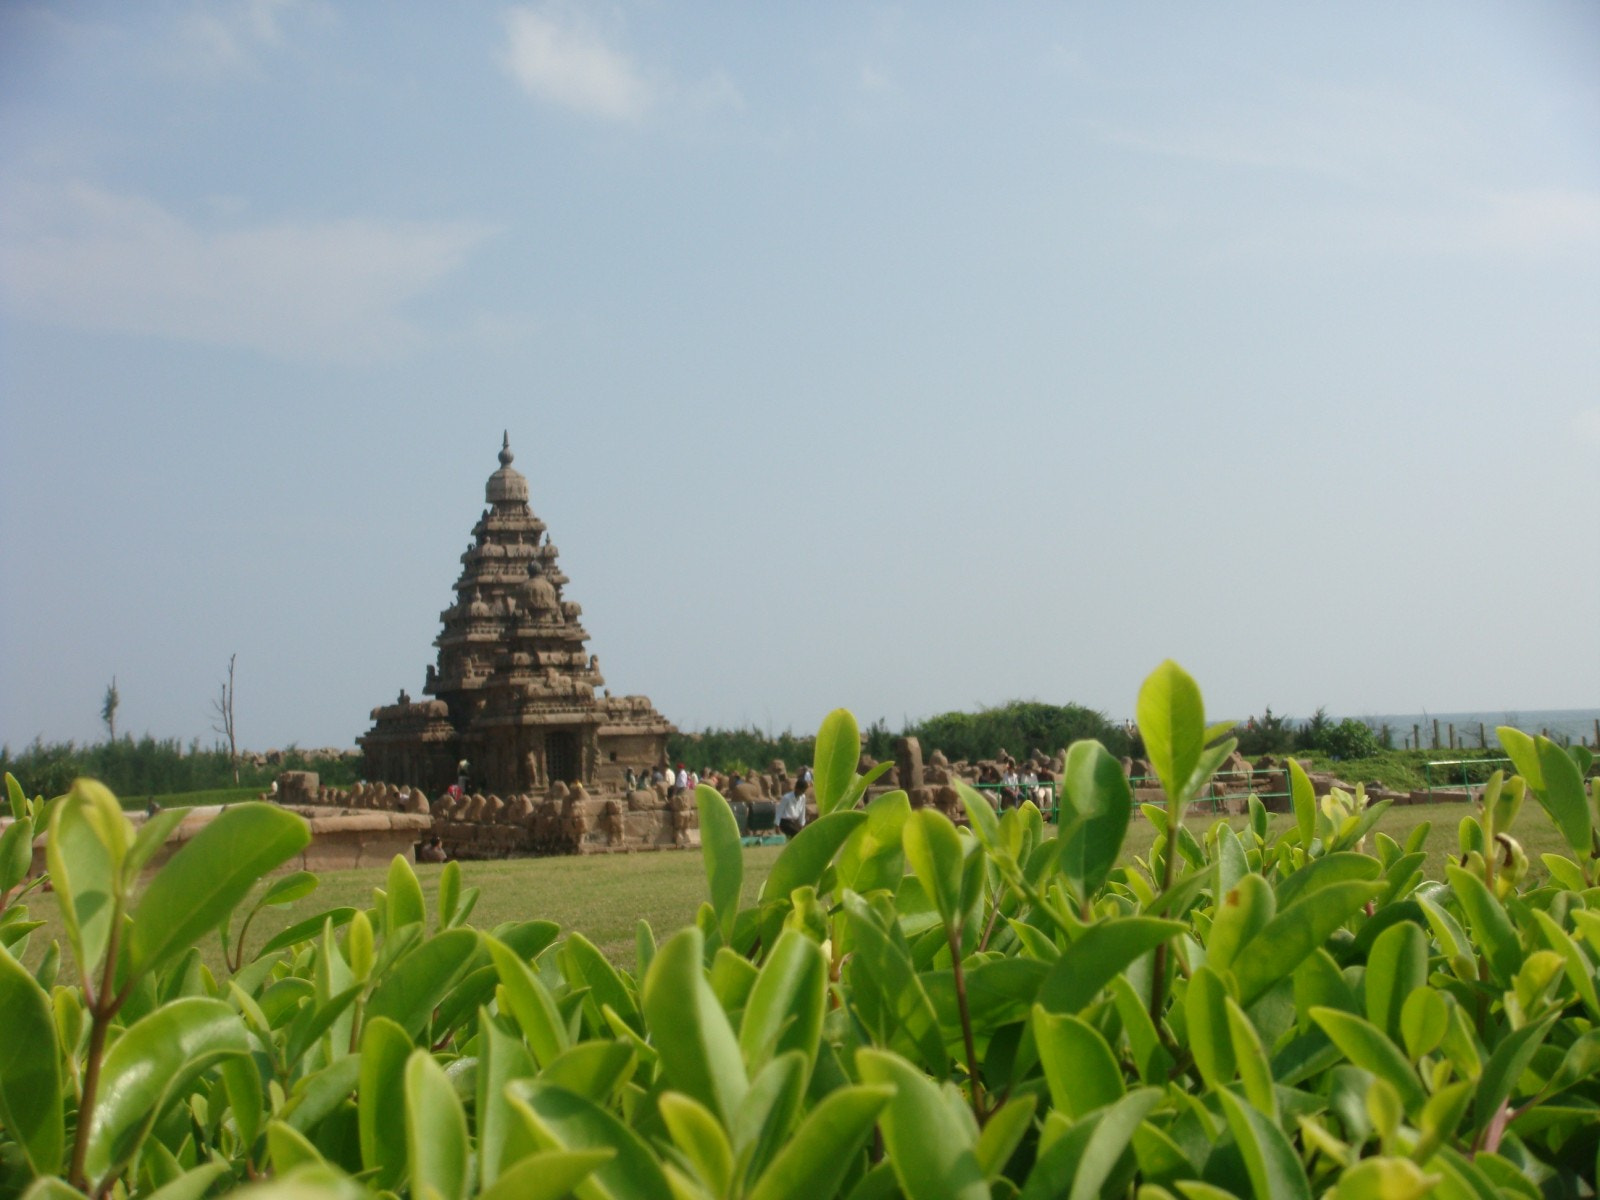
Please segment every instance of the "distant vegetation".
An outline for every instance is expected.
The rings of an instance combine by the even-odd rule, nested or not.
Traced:
[[[1130,753],[1129,732],[1103,714],[1074,704],[1058,705],[1019,700],[973,713],[948,712],[905,725],[897,735],[880,719],[862,730],[865,751],[879,761],[891,758],[896,736],[917,736],[925,757],[935,749],[943,751],[952,761],[995,758],[1002,749],[1021,759],[1036,749],[1052,756],[1077,739],[1097,739],[1117,757]],[[775,757],[791,765],[811,762],[815,738],[786,732],[773,737],[757,729],[707,729],[697,733],[680,733],[668,741],[669,757],[698,771],[765,768]]]
[[[1293,755],[1354,782],[1377,782],[1398,790],[1483,783],[1502,758],[1499,749],[1396,749],[1393,731],[1351,718],[1335,721],[1321,708],[1306,720],[1278,715],[1269,708],[1234,727],[1239,752],[1248,758]],[[972,712],[947,712],[905,725],[897,735],[882,719],[862,729],[865,752],[880,761],[892,757],[894,738],[905,735],[918,737],[925,757],[937,748],[953,760],[995,759],[1002,749],[1021,759],[1036,748],[1051,756],[1079,739],[1098,739],[1115,757],[1146,757],[1139,734],[1099,712],[1076,704],[1058,705],[1021,700]],[[812,762],[814,737],[787,732],[772,737],[754,727],[743,729],[708,728],[696,733],[679,733],[668,742],[669,757],[698,771],[763,769],[775,758],[792,766]],[[1425,764],[1442,760],[1467,760],[1468,765],[1433,771],[1431,781]]]
[[[0,746],[0,770],[26,780],[30,789],[49,797],[66,792],[80,775],[101,779],[130,805],[150,797],[235,787],[233,764],[225,747],[201,748],[197,739],[186,748],[176,739],[157,740],[148,734],[136,741],[130,736],[94,745],[80,745],[73,742],[47,743],[37,739],[19,753]],[[255,766],[253,757],[240,756],[238,787],[264,789],[282,770],[315,770],[328,785],[345,786],[360,779],[361,761],[355,754],[341,759],[309,758],[295,747],[283,751],[280,761]]]

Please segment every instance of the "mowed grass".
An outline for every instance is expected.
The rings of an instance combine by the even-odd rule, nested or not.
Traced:
[[[540,919],[555,921],[565,931],[580,931],[620,967],[633,969],[636,925],[647,920],[659,940],[690,922],[707,893],[705,870],[699,851],[671,851],[636,854],[462,862],[463,888],[480,888],[480,898],[470,920],[475,927],[488,930],[503,922]],[[371,907],[374,890],[385,886],[386,870],[377,868],[322,872],[320,885],[311,895],[287,908],[264,910],[249,929],[247,954],[278,931],[332,907]],[[1390,808],[1375,827],[1403,844],[1418,825],[1428,822],[1426,876],[1442,880],[1445,864],[1456,851],[1458,822],[1473,811],[1467,803]],[[1531,860],[1530,877],[1541,880],[1547,873],[1538,859],[1541,852],[1569,853],[1550,819],[1530,801],[1513,831]],[[33,917],[46,923],[34,935],[26,960],[33,965],[50,939],[65,940],[53,894],[34,894],[29,901]],[[752,904],[782,846],[759,846],[745,849],[743,903]],[[1124,862],[1146,855],[1155,836],[1151,823],[1137,815],[1130,825],[1123,853]],[[416,866],[432,919],[441,865],[423,864]],[[210,934],[201,944],[203,958],[219,978],[225,974],[218,937]],[[1185,822],[1200,838],[1216,817],[1196,811]],[[1270,829],[1276,834],[1293,824],[1290,814],[1271,814]],[[1228,817],[1236,830],[1249,824],[1246,817]],[[63,979],[75,975],[68,962],[63,962]]]
[[[152,799],[162,808],[201,807],[231,804],[257,800],[267,788],[259,787],[230,787],[169,794],[132,793],[118,797],[124,810],[143,811]]]

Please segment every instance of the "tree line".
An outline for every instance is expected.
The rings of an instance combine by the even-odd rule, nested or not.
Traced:
[[[148,734],[137,740],[128,735],[89,746],[70,741],[49,743],[37,738],[19,752],[0,745],[0,772],[9,772],[25,783],[28,791],[52,797],[66,792],[78,776],[97,777],[130,802],[140,798],[233,787],[266,788],[283,770],[314,770],[330,786],[347,786],[361,778],[361,759],[355,754],[342,759],[310,758],[292,746],[284,751],[280,761],[259,766],[247,759],[236,759],[227,746],[202,747],[197,738],[186,747],[176,738],[157,739]]]

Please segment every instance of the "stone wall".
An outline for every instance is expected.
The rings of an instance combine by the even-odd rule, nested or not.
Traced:
[[[348,789],[321,788],[314,774],[293,771],[278,778],[275,799],[289,807],[302,802],[314,806],[310,811],[338,810],[354,814],[370,813],[373,818],[407,816],[418,821],[420,845],[436,837],[446,858],[487,859],[528,856],[640,852],[698,845],[698,823],[692,795],[668,797],[664,788],[592,796],[579,785],[554,784],[545,795],[522,794],[510,796],[471,794],[457,797],[448,793],[432,801],[419,789],[382,783],[358,784]]]
[[[398,853],[412,858],[416,845],[427,836],[431,827],[430,818],[409,813],[361,811],[338,808],[284,805],[307,819],[313,836],[305,851],[284,863],[278,871],[345,869],[355,867],[385,867]],[[191,808],[146,865],[146,872],[158,868],[223,811],[222,805]],[[43,832],[34,839],[31,875],[43,874],[48,868]],[[137,830],[147,818],[143,812],[129,812],[127,816]],[[10,824],[10,817],[0,821],[0,831]]]

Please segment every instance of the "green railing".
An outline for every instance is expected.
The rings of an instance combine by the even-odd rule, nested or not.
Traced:
[[[1458,760],[1436,760],[1424,764],[1424,777],[1430,804],[1435,787],[1464,788],[1470,793],[1473,788],[1482,785],[1473,783],[1469,777],[1469,768],[1476,767],[1512,764],[1510,758],[1479,758]],[[1440,780],[1436,785],[1433,772],[1435,767],[1444,768],[1460,768],[1460,780]]]

